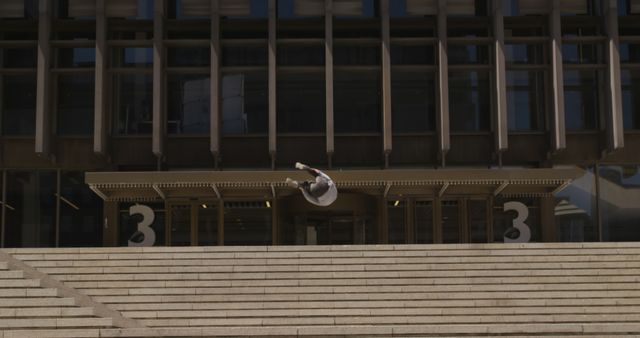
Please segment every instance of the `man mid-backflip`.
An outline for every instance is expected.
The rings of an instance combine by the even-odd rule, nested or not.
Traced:
[[[311,203],[318,206],[327,206],[333,203],[337,197],[337,189],[332,179],[321,171],[317,169],[308,166],[299,162],[294,165],[297,169],[306,171],[310,174],[315,177],[315,181],[296,181],[289,178],[286,179],[286,183],[293,188],[297,188],[301,190],[305,198]]]

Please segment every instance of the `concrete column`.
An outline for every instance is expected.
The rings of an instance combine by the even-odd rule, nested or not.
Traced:
[[[551,52],[552,104],[552,113],[550,126],[551,130],[551,143],[552,147],[551,151],[555,152],[566,148],[565,123],[564,100],[564,95],[562,45],[560,5],[560,0],[551,0],[551,8],[549,16],[550,24],[551,44],[550,48]]]
[[[605,110],[606,116],[607,151],[611,152],[620,149],[624,147],[624,140],[621,81],[620,72],[620,59],[619,50],[618,27],[617,0],[607,0],[604,2],[605,26],[607,33],[607,47],[606,51],[607,59],[607,66],[606,101],[607,107]]]
[[[494,86],[493,90],[495,94],[494,121],[495,151],[498,155],[508,149],[508,134],[507,111],[506,88],[506,77],[504,47],[504,25],[502,5],[502,0],[493,0],[492,6],[493,14],[494,46],[495,50],[494,71]]]
[[[217,168],[219,160],[220,148],[220,131],[221,110],[220,65],[221,56],[220,43],[220,25],[219,4],[219,0],[211,0],[211,29],[210,52],[211,57],[210,74],[210,150],[214,158],[215,167]]]
[[[51,83],[50,60],[51,60],[50,49],[51,18],[52,6],[52,1],[39,1],[38,44],[37,67],[36,117],[35,134],[35,152],[39,155],[47,157],[51,156],[51,117],[52,113],[51,104]]]
[[[276,118],[276,54],[276,19],[277,21],[276,12],[277,8],[276,4],[276,0],[269,0],[268,5],[268,96],[268,116],[269,126],[268,130],[269,148],[269,152],[271,157],[272,169],[275,169],[276,145],[276,135],[277,131]]]
[[[154,13],[154,27],[153,50],[153,111],[152,152],[158,157],[158,161],[161,162],[164,156],[166,139],[165,97],[164,92],[165,85],[164,62],[164,44],[163,40],[164,20],[164,0],[159,0],[155,2]]]
[[[333,83],[333,40],[333,33],[332,0],[325,0],[325,70],[326,106],[326,149],[328,161],[328,168],[332,167],[331,163],[333,154],[335,150],[334,145],[334,129],[333,106],[334,108]]]
[[[383,151],[385,162],[384,168],[388,168],[389,164],[389,156],[392,150],[392,127],[391,94],[390,53],[390,35],[389,0],[381,0],[381,15],[382,37],[381,55],[382,81],[382,118],[383,140]]]
[[[106,38],[107,22],[105,14],[105,0],[96,0],[96,30],[95,63],[95,83],[94,106],[94,134],[93,149],[96,154],[107,155],[107,137],[108,133],[107,110],[107,104],[108,100],[107,96],[106,79],[107,75],[106,68],[107,53]]]
[[[437,29],[437,36],[438,72],[437,76],[438,80],[437,84],[437,111],[436,118],[439,153],[439,157],[443,166],[445,166],[445,157],[450,148],[449,94],[448,87],[448,70],[447,47],[447,0],[438,0]]]

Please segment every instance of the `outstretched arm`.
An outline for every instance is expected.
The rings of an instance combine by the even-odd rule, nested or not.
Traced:
[[[315,177],[319,176],[320,172],[319,170],[312,168],[306,165],[299,162],[296,162],[295,167],[300,170],[304,170],[308,172],[311,175]]]

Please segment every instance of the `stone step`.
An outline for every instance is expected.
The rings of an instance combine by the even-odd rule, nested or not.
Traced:
[[[4,318],[0,318],[0,329],[32,328],[72,328],[83,327],[96,328],[113,326],[113,322],[111,318],[87,317],[89,318],[43,318],[38,320],[13,318],[9,319]]]
[[[17,279],[24,278],[24,274],[23,271],[19,270],[0,270],[0,279]]]
[[[8,270],[8,263],[3,261],[0,261],[0,270]]]
[[[5,297],[9,298],[10,297],[58,297],[58,290],[53,288],[7,288],[5,289],[0,289],[0,297]]]
[[[0,279],[0,288],[17,288],[34,287],[32,288],[40,287],[41,283],[40,280],[36,279]]]
[[[69,306],[75,306],[75,299],[71,298],[62,298],[54,297],[56,298],[42,297],[34,297],[32,298],[4,298],[0,304],[0,308],[25,307],[46,307]]]
[[[44,308],[36,307],[34,308],[0,308],[0,317],[9,318],[32,317],[40,318],[41,317],[90,317],[94,316],[94,309],[89,307],[50,307]]]

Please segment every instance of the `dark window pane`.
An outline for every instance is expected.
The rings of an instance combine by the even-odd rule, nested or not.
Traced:
[[[152,22],[149,22],[144,25],[126,25],[123,23],[117,21],[109,24],[109,29],[107,37],[108,39],[117,40],[139,40],[144,41],[153,39],[153,29]]]
[[[127,3],[110,1],[105,2],[106,8],[106,16],[110,18],[125,18],[131,20],[152,20],[154,15],[154,0],[130,0],[126,2]]]
[[[84,182],[84,172],[69,172],[61,171],[60,192],[60,247],[91,247],[102,246],[103,222],[103,202]]]
[[[170,67],[207,67],[210,63],[210,47],[177,47],[175,48],[168,48],[167,53],[167,65]]]
[[[442,201],[441,205],[442,219],[442,243],[459,243],[461,238],[460,239],[459,212],[459,206],[458,201]]]
[[[324,1],[320,0],[277,0],[277,14],[279,19],[295,19],[299,18],[322,17],[325,11]]]
[[[602,211],[602,233],[604,241],[640,241],[640,232],[637,231],[640,214],[640,200],[638,192],[640,191],[640,167],[636,165],[617,166],[611,165],[609,166],[601,166],[599,171],[601,179],[599,180],[600,198],[600,203]]]
[[[288,133],[323,132],[325,129],[325,93],[325,75],[323,71],[318,73],[303,73],[299,74],[281,73],[277,74],[277,97],[276,101],[277,107],[277,122],[278,132]]]
[[[540,119],[544,116],[543,112],[544,102],[544,86],[542,73],[534,71],[507,71],[506,77],[507,85],[507,89],[508,129],[517,131],[528,130],[537,130],[541,127]]]
[[[55,247],[55,220],[57,179],[56,171],[7,171],[7,178],[5,218],[5,247]]]
[[[334,109],[335,131],[339,133],[358,132],[379,132],[381,111],[380,106],[380,76],[379,71],[366,71],[357,72],[341,70],[335,70],[334,97]]]
[[[623,63],[640,63],[640,44],[620,43],[619,47],[620,57],[620,61]]]
[[[543,51],[542,45],[521,44],[506,44],[504,50],[506,64],[544,64]]]
[[[114,103],[115,133],[119,135],[134,134],[151,134],[152,128],[152,76],[140,74],[120,74],[115,76],[113,93],[115,97]]]
[[[453,65],[458,64],[489,64],[489,46],[485,45],[449,45],[447,51],[449,64]]]
[[[93,133],[94,109],[94,89],[95,77],[91,74],[80,74],[76,75],[62,75],[58,78],[57,99],[57,131],[58,135],[90,135]]]
[[[220,35],[221,39],[268,39],[268,29],[267,20],[243,20],[225,19],[221,19],[221,31]]]
[[[167,22],[166,27],[166,39],[182,39],[184,40],[195,39],[207,40],[211,38],[210,21],[208,20],[200,19],[200,20]]]
[[[336,45],[333,51],[334,65],[379,65],[381,54],[379,46],[370,46]]]
[[[433,202],[429,201],[415,201],[415,229],[416,243],[421,244],[430,244],[434,243],[433,228]]]
[[[287,45],[288,46],[277,46],[277,55],[276,59],[279,65],[288,66],[324,66],[325,62],[325,51],[323,45],[291,46]]]
[[[389,201],[387,205],[388,238],[388,244],[407,244],[406,234],[405,213],[406,210],[405,201]]]
[[[268,62],[267,45],[253,46],[222,46],[222,66],[258,66],[267,65]]]
[[[271,208],[266,207],[265,203],[261,201],[254,202],[228,202],[224,203],[224,245],[270,245],[272,242],[272,212]]]
[[[266,71],[252,72],[225,74],[222,79],[222,133],[227,135],[232,134],[265,133],[268,131],[268,98],[267,75]]]
[[[379,0],[334,0],[333,7],[334,16],[339,19],[368,18],[379,17]]]
[[[448,31],[448,37],[464,37],[468,38],[479,37],[489,37],[488,29],[484,27],[467,27],[463,28],[459,27],[451,27],[453,28],[448,28],[447,33]]]
[[[435,122],[435,84],[433,74],[429,72],[408,71],[392,70],[391,80],[392,126],[394,132],[421,132],[434,130]]]
[[[168,97],[167,112],[168,115],[167,128],[168,133],[189,134],[208,134],[210,129],[210,79],[208,75],[168,75],[168,89],[167,93]]]
[[[564,75],[564,90],[565,112],[565,123],[568,130],[594,129],[597,127],[599,106],[598,76],[596,71],[587,71],[565,70]]]
[[[0,30],[0,40],[30,40],[34,41],[38,40],[38,29],[37,22],[27,27],[22,27],[18,30],[4,31]]]
[[[191,205],[187,204],[187,205],[180,204],[176,205],[175,204],[170,206],[170,227],[171,231],[170,236],[171,246],[191,246]]]
[[[348,20],[334,20],[333,33],[333,38],[377,38],[381,37],[381,29],[380,20],[376,19],[374,20],[370,19]]]
[[[2,76],[2,107],[3,135],[34,135],[35,131],[36,90],[36,75],[30,76]]]
[[[590,167],[584,171],[584,175],[579,178],[573,180],[571,184],[559,192],[555,194],[556,204],[554,210],[556,226],[556,240],[562,242],[591,242],[598,241],[598,235],[596,203],[596,195],[594,168]]]
[[[2,67],[7,68],[36,68],[37,64],[36,48],[8,48],[6,49],[0,49],[2,60]]]
[[[489,129],[490,94],[489,85],[489,78],[487,72],[480,72],[473,71],[469,72],[451,72],[449,75],[449,93],[450,115],[451,131],[484,131]]]
[[[390,53],[391,57],[391,65],[431,65],[435,64],[435,57],[434,46],[430,45],[402,45],[392,44]]]
[[[487,243],[488,240],[487,235],[487,200],[470,200],[467,202],[468,208],[469,236],[470,243]]]
[[[321,39],[325,37],[325,24],[323,18],[305,18],[303,19],[291,19],[279,20],[277,24],[277,31],[276,36],[280,39],[295,38],[293,39],[310,38],[314,38]]]
[[[635,129],[640,129],[640,71],[636,70],[621,69],[622,95],[623,117],[624,125],[624,129],[630,130]]]
[[[209,204],[205,203],[198,207],[198,245],[202,246],[209,245],[216,245],[218,242],[218,208],[213,204]]]
[[[222,0],[220,3],[221,16],[226,18],[243,19],[247,19],[266,18],[268,13],[268,0],[254,0],[244,1],[238,5],[238,0]]]
[[[61,48],[57,50],[57,67],[62,68],[87,68],[94,67],[95,63],[95,48]]]
[[[434,37],[435,35],[435,19],[391,19],[390,26],[390,37]]]
[[[562,47],[563,62],[569,64],[593,64],[604,63],[603,53],[602,49],[602,45],[596,44],[563,44]]]
[[[544,22],[546,23],[539,26],[523,27],[518,26],[516,27],[505,27],[505,32],[504,30],[505,37],[526,37],[543,36],[547,35],[546,30],[547,25],[545,20]],[[516,20],[521,20],[518,18],[513,18]],[[509,18],[505,18],[505,20],[509,20]],[[514,25],[518,23],[517,21],[514,24]]]
[[[138,231],[138,223],[143,221],[141,214],[130,214],[130,207],[135,203],[120,203],[119,208],[119,215],[118,244],[121,246],[128,246],[128,241],[136,242],[140,242],[144,240],[144,235]],[[154,246],[162,246],[166,245],[165,240],[165,221],[166,215],[164,203],[153,203],[147,202],[141,205],[151,208],[154,216],[153,221],[149,226],[155,235],[155,239]]]
[[[111,66],[116,67],[130,67],[143,68],[152,67],[153,63],[153,48],[131,47],[126,47],[124,48],[112,48]]]
[[[87,41],[85,40],[95,40],[96,34],[95,27],[95,23],[87,21],[82,23],[79,27],[74,26],[57,29],[54,31],[54,35],[55,39],[62,40]]]

